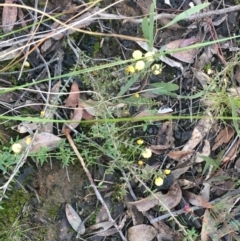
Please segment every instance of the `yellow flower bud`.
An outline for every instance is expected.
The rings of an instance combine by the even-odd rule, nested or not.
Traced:
[[[154,52],[152,52],[148,51],[150,52],[145,53],[145,57],[147,57],[146,61],[150,61],[148,62],[154,61],[153,57],[152,57],[154,54]]]
[[[43,111],[40,112],[40,117],[44,117],[45,116],[45,112]]]
[[[141,51],[140,50],[136,50],[132,53],[132,57],[135,59],[139,59],[142,58],[142,54],[143,55]]]
[[[138,145],[141,145],[145,142],[141,139],[138,139],[137,142]]]
[[[19,154],[22,150],[22,145],[19,143],[14,143],[11,148],[12,150],[15,154]]]
[[[135,71],[135,70],[134,66],[131,65],[129,66],[124,70],[128,73],[134,73]]]
[[[24,66],[24,67],[29,68],[30,67],[30,63],[27,61],[25,61]]]
[[[145,148],[142,153],[141,155],[145,158],[150,158],[152,156],[152,152],[149,148]]]
[[[25,142],[27,145],[31,143],[32,139],[30,136],[26,138]]]
[[[141,160],[139,160],[138,163],[139,166],[143,166],[144,164],[145,163]]]
[[[139,93],[136,93],[134,94],[135,98],[139,98],[140,97]]]
[[[158,177],[156,178],[155,179],[155,185],[158,186],[159,186],[163,185],[164,180],[162,179],[164,178]]]
[[[145,62],[141,60],[139,61],[137,61],[135,65],[135,69],[138,71],[139,71],[143,70],[145,66]]]
[[[158,75],[161,74],[162,70],[162,69],[161,65],[157,64],[154,64],[151,68],[152,71],[154,75]]]
[[[165,169],[164,172],[165,175],[169,175],[171,172],[171,170],[169,169]]]

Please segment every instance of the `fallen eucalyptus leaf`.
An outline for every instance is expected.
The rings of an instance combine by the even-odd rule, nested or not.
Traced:
[[[12,31],[12,30],[17,19],[17,7],[9,6],[7,4],[13,4],[13,0],[5,0],[5,4],[6,4],[3,8],[2,17],[2,28],[4,33],[8,33],[8,32]]]
[[[34,153],[38,151],[42,148],[46,148],[50,151],[55,149],[59,146],[62,141],[63,140],[59,137],[53,134],[45,132],[37,133],[33,141],[30,151],[30,153]],[[24,147],[26,147],[31,141],[31,135],[29,135],[19,141],[18,143],[19,143]]]
[[[199,195],[197,195],[189,191],[183,191],[183,196],[185,197],[186,201],[190,203],[195,206],[201,206],[207,208],[213,208],[213,205],[209,202]]]
[[[85,225],[83,224],[81,219],[74,209],[72,207],[70,204],[66,204],[65,208],[66,216],[70,225],[71,225],[74,230],[80,234],[84,234],[85,232]],[[79,229],[80,227],[80,231]]]
[[[139,225],[134,226],[130,228],[129,228],[127,232],[127,236],[129,241],[150,241],[155,238],[157,234],[157,230],[153,227],[149,225],[141,224]]]
[[[181,189],[178,184],[177,182],[172,185],[171,186],[168,193],[167,194],[163,194],[160,192],[155,193],[155,196],[151,195],[145,198],[138,201],[133,202],[129,202],[126,204],[131,205],[135,205],[138,210],[142,212],[147,211],[157,205],[161,205],[162,202],[166,207],[167,207],[170,209],[174,208],[180,202],[182,195]],[[160,202],[161,200],[161,204]]]

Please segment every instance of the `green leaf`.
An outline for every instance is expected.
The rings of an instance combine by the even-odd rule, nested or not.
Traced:
[[[117,96],[121,96],[128,90],[129,90],[130,87],[136,82],[137,78],[137,76],[134,77],[127,82],[126,85],[122,87],[120,91],[117,95]]]
[[[169,83],[155,83],[150,85],[150,89],[145,91],[147,91],[155,94],[161,95],[165,95],[173,97],[174,97],[178,96],[174,93],[171,92],[179,89],[179,86],[175,84]],[[152,88],[153,87],[155,88]]]
[[[222,156],[223,156],[224,150],[222,150],[218,155],[216,160],[215,158],[215,160],[209,157],[205,156],[199,156],[206,162],[203,170],[203,173],[207,173],[206,172],[209,167],[210,166],[214,167],[212,168],[212,172],[213,172],[219,168]]]
[[[159,91],[157,90],[158,88],[161,92],[161,89],[167,91],[172,92],[170,91],[175,91],[179,89],[179,86],[177,84],[169,83],[154,83],[149,86],[154,86],[152,87],[156,88],[156,91]]]
[[[156,4],[156,0],[153,0],[153,2],[150,6],[150,10],[149,15],[150,13],[149,19],[146,17],[143,18],[142,23],[142,28],[143,34],[145,39],[148,40],[149,49],[147,50],[151,51],[153,47],[153,43],[154,41],[153,37],[154,33],[154,18],[155,12],[154,12]]]
[[[240,132],[238,123],[237,118],[238,120],[237,115],[237,110],[234,99],[231,95],[230,98],[230,99],[232,110],[233,124],[235,129],[239,136],[240,134]]]
[[[194,14],[210,5],[210,3],[202,3],[204,4],[200,4],[195,6],[194,7],[187,10],[183,12],[177,16],[171,21],[166,25],[160,29],[163,29],[172,25],[181,20],[185,19],[187,17],[192,16],[190,15]]]
[[[154,10],[156,3],[156,2],[157,1],[153,0],[153,2],[150,6],[150,10],[149,25],[149,43],[150,49],[148,50],[152,51],[153,45],[154,39],[153,41],[154,29],[154,17],[155,13]]]
[[[146,17],[144,17],[142,21],[142,29],[144,37],[146,40],[149,40],[149,29],[148,18]]]
[[[203,91],[200,91],[197,93],[193,95],[189,96],[184,96],[178,95],[178,98],[185,99],[194,99],[199,98],[203,96],[205,96],[203,95],[207,92],[205,90],[201,90]]]
[[[199,156],[206,162],[203,170],[203,173],[206,173],[207,169],[211,166],[213,166],[213,170],[215,170],[219,167],[218,166],[215,161],[215,160],[209,157],[205,156]]]

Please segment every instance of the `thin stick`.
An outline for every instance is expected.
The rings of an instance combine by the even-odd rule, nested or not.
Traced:
[[[88,178],[95,193],[98,199],[101,203],[105,209],[108,216],[110,222],[112,222],[114,226],[118,231],[122,239],[122,240],[127,241],[127,240],[123,234],[121,230],[119,230],[119,228],[111,216],[110,212],[100,193],[97,188],[90,173],[85,164],[84,159],[83,159],[70,135],[70,129],[66,128],[65,131],[66,138],[68,139],[69,143],[71,146],[73,150],[77,156]]]

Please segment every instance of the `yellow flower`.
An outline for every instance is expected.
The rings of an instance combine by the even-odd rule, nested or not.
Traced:
[[[141,139],[138,139],[137,142],[138,145],[141,145],[145,142]]]
[[[12,150],[15,154],[19,154],[22,150],[22,145],[19,143],[14,143],[11,148]]]
[[[145,60],[149,61],[149,62],[154,60],[152,56],[154,55],[154,52],[150,52],[150,51],[146,53],[145,52],[145,57],[147,57],[147,59]]]
[[[161,74],[162,70],[162,69],[161,65],[157,64],[155,64],[151,67],[151,71],[152,70],[154,75],[158,75]]]
[[[30,63],[27,61],[25,61],[24,66],[25,67],[27,68],[30,67]]]
[[[40,112],[40,117],[44,117],[45,116],[45,112],[43,111]]]
[[[171,172],[171,170],[169,169],[165,169],[164,172],[165,175],[169,175]]]
[[[140,97],[139,93],[136,93],[134,94],[135,98],[139,98]]]
[[[138,71],[139,71],[143,70],[145,66],[145,62],[141,60],[139,61],[137,61],[135,65],[135,69]]]
[[[139,160],[138,163],[139,166],[143,166],[144,164],[145,163],[141,160]]]
[[[27,145],[31,143],[32,139],[30,136],[26,138],[25,142]]]
[[[135,70],[134,66],[131,65],[129,66],[124,70],[129,73],[134,73],[135,71]]]
[[[155,185],[158,186],[159,186],[163,185],[164,180],[162,179],[164,178],[158,177],[156,178],[155,179]]]
[[[143,55],[141,51],[140,50],[136,50],[132,53],[132,57],[135,59],[139,59],[142,58],[142,54]]]
[[[141,155],[145,158],[150,158],[152,156],[152,152],[151,149],[147,148],[145,148],[142,153]]]

